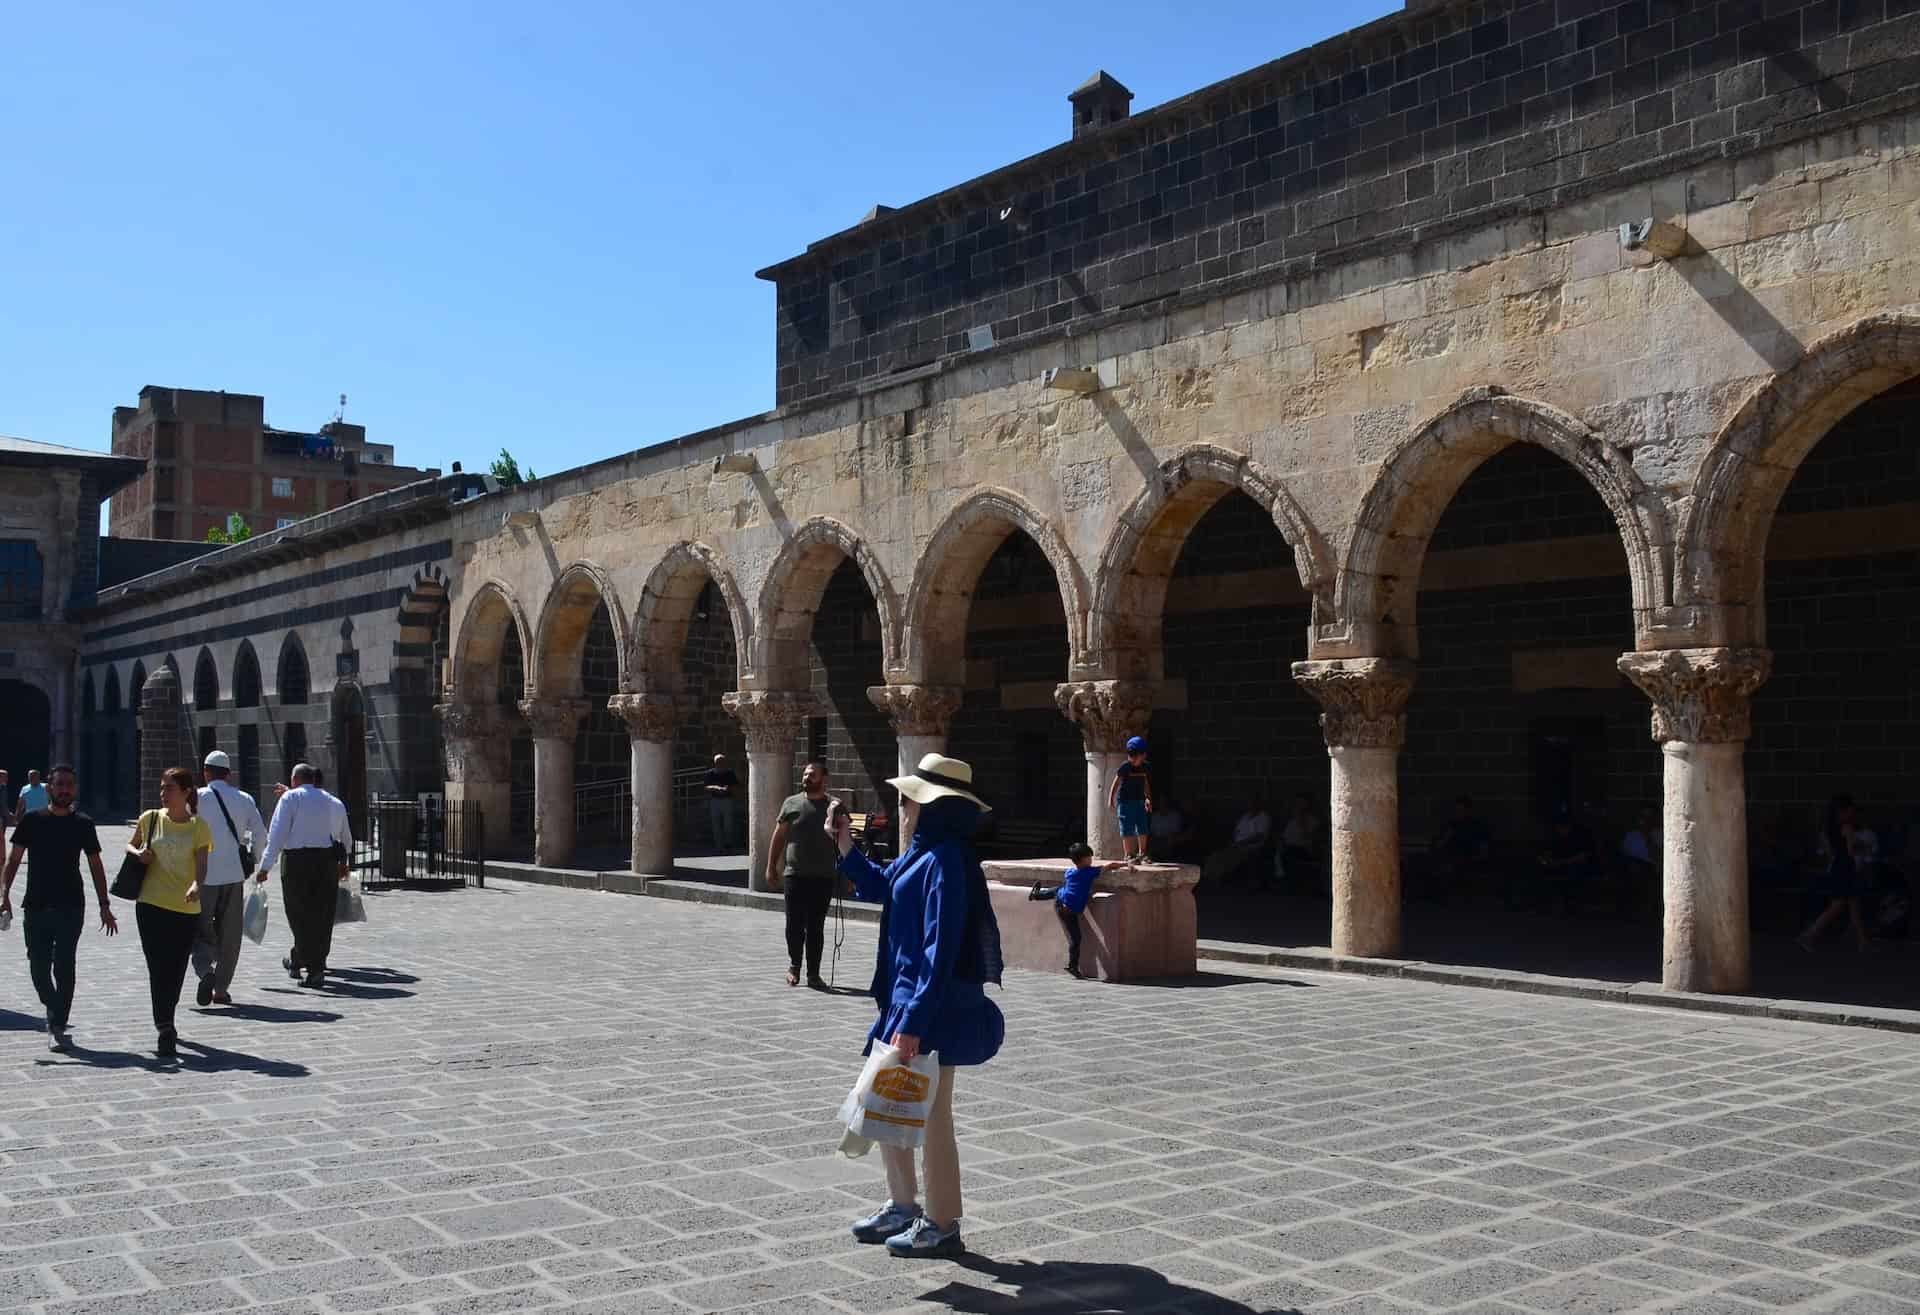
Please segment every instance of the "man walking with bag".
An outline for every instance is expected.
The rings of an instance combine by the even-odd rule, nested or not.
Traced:
[[[293,953],[283,960],[283,967],[306,988],[321,989],[332,938],[337,883],[344,874],[352,839],[346,808],[339,800],[317,787],[315,768],[302,762],[291,771],[292,788],[279,798],[255,879],[265,883],[278,859],[284,854],[283,900],[294,941]]]
[[[74,994],[77,943],[85,922],[86,900],[80,872],[80,856],[86,854],[99,904],[102,931],[111,936],[117,933],[117,921],[109,905],[107,883],[94,821],[74,807],[78,792],[77,776],[71,765],[57,764],[50,772],[48,807],[25,815],[15,830],[0,892],[0,911],[11,917],[10,891],[24,855],[28,860],[29,885],[23,900],[25,939],[33,984],[46,1010],[49,1049],[62,1052],[69,1047],[67,1028]]]
[[[231,763],[226,753],[216,750],[208,754],[202,768],[206,784],[199,792],[198,813],[208,820],[214,842],[201,892],[198,932],[192,950],[192,967],[199,982],[195,1000],[200,1007],[232,1004],[228,991],[236,968],[241,945],[246,877],[252,873],[254,849],[264,841],[267,829],[251,796],[228,783]]]

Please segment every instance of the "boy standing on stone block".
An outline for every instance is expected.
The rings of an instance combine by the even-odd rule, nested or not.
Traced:
[[[1036,883],[1027,897],[1034,901],[1051,899],[1067,936],[1068,946],[1067,973],[1076,978],[1085,978],[1078,965],[1082,941],[1080,919],[1090,900],[1094,884],[1106,869],[1123,866],[1122,864],[1098,865],[1093,863],[1093,850],[1082,842],[1069,846],[1068,855],[1074,865],[1066,870],[1061,887],[1047,887]]]
[[[1151,782],[1146,763],[1147,742],[1142,736],[1133,736],[1126,743],[1127,760],[1116,769],[1109,791],[1108,807],[1116,809],[1124,859],[1136,864],[1145,858],[1152,810]]]

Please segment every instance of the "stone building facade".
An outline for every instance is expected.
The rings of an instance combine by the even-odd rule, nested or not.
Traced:
[[[450,628],[447,582],[456,556],[449,525],[453,507],[493,487],[483,476],[453,475],[412,484],[105,589],[79,620],[79,757],[87,803],[101,813],[122,814],[152,804],[157,774],[141,775],[144,695],[160,671],[171,673],[161,708],[179,706],[186,766],[218,747],[233,759],[239,784],[271,807],[271,785],[302,759],[322,766],[365,838],[365,808],[370,797],[439,793],[446,774],[433,706],[445,677]]]
[[[802,752],[837,759],[856,790],[946,744],[991,759],[1008,810],[1069,798],[1098,847],[1112,847],[1103,789],[1126,735],[1148,726],[1171,745],[1174,778],[1211,797],[1248,778],[1324,796],[1331,818],[1332,946],[1342,954],[1393,956],[1400,948],[1402,838],[1455,792],[1496,799],[1514,832],[1552,806],[1664,810],[1664,980],[1671,987],[1738,991],[1749,982],[1749,796],[1805,807],[1828,780],[1895,800],[1913,780],[1916,554],[1912,378],[1920,372],[1920,14],[1886,0],[1850,5],[1441,0],[1132,117],[1111,78],[1069,143],[822,241],[763,274],[779,286],[777,410],[450,508],[453,673],[443,709],[452,792],[504,816],[525,739],[540,862],[570,860],[580,729],[605,708],[627,728],[635,871],[666,871],[672,852],[672,782],[693,747],[678,728],[712,718],[712,681],[689,677],[689,635],[724,615],[734,684],[718,698],[745,733],[756,856]],[[597,625],[613,637],[615,693],[591,685],[585,654]]]

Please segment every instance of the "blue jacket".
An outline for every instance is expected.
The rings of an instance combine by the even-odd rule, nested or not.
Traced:
[[[941,800],[924,808],[909,849],[885,869],[855,849],[840,860],[839,871],[854,882],[857,897],[882,905],[879,947],[872,990],[881,1015],[869,1034],[869,1043],[903,1032],[919,1037],[922,1050],[936,1053],[942,1065],[978,1065],[993,1057],[1004,1039],[1004,1016],[983,992],[986,981],[1000,981],[1001,969],[997,923],[970,840],[979,809],[963,800]]]

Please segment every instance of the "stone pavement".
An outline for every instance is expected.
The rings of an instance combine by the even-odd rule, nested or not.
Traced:
[[[1866,1031],[1759,1022],[1335,975],[1215,972],[1181,985],[1097,985],[1053,975],[1009,975],[1007,1049],[958,1088],[971,1255],[964,1263],[901,1262],[846,1238],[845,1223],[878,1199],[878,1163],[835,1159],[831,1113],[856,1072],[868,1001],[785,988],[779,920],[760,913],[496,882],[478,891],[370,895],[371,923],[339,932],[340,986],[322,996],[292,989],[276,970],[284,925],[241,966],[234,1010],[182,1011],[183,1063],[152,1061],[137,939],[85,937],[74,1057],[45,1053],[15,927],[0,949],[0,1308],[77,1315],[170,1315],[201,1310],[485,1312],[550,1308],[592,1312],[1095,1312],[1532,1312],[1920,1311],[1920,1039]],[[872,929],[848,923],[838,980],[865,980]]]

